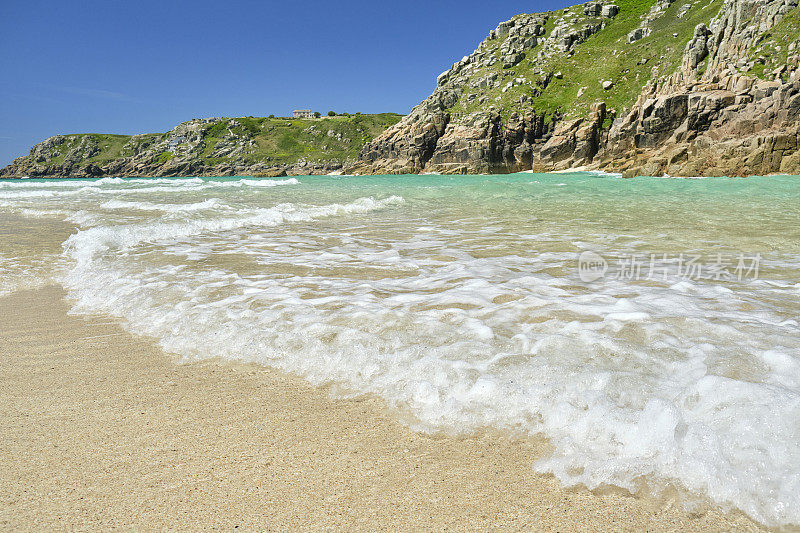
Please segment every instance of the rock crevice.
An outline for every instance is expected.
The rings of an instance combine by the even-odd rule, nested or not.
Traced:
[[[550,170],[579,167],[617,171],[625,174],[744,175],[777,172],[800,173],[796,151],[800,130],[800,78],[797,74],[800,56],[790,54],[786,63],[763,78],[753,73],[753,52],[765,35],[798,7],[798,0],[725,0],[714,18],[694,26],[673,73],[666,72],[654,61],[651,75],[629,107],[611,109],[601,96],[582,115],[538,110],[531,103],[556,80],[557,89],[569,82],[560,71],[536,69],[537,61],[553,66],[553,53],[566,61],[581,50],[580,44],[602,30],[609,19],[621,12],[615,4],[585,3],[580,13],[568,12],[521,16],[500,24],[478,48],[440,76],[434,93],[404,119],[363,148],[360,162],[351,169],[359,173],[429,172],[452,173],[512,172],[531,169]],[[698,7],[693,3],[674,5],[672,1],[658,0],[644,16],[638,30],[656,29],[659,17],[670,15],[686,20]],[[529,91],[502,111],[484,94],[494,87],[507,91],[519,87]],[[506,70],[518,68],[517,53],[537,58],[526,75],[491,71],[497,61]],[[612,95],[616,84],[608,80],[597,80]],[[633,46],[623,35],[618,46]],[[785,45],[800,50],[800,39]],[[498,48],[491,45],[496,39],[505,39]]]

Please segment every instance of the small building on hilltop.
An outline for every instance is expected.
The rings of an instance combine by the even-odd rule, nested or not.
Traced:
[[[293,118],[314,118],[314,112],[310,110],[294,110],[293,113]]]

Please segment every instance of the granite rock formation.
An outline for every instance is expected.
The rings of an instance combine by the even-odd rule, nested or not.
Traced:
[[[127,136],[68,135],[49,138],[0,172],[0,176],[158,176],[327,173],[333,170],[358,174],[411,173],[502,173],[528,170],[599,169],[633,175],[746,175],[776,173],[800,174],[800,75],[800,0],[618,0],[594,1],[553,12],[519,15],[496,26],[475,50],[438,76],[434,92],[406,116],[372,122],[368,127],[324,127],[324,120],[281,132],[289,119],[208,119],[185,122],[166,134]],[[280,156],[281,146],[297,148],[291,158]]]
[[[603,45],[601,41],[630,3],[603,4],[592,2],[574,10],[523,16],[501,23],[476,50],[439,76],[434,92],[401,121],[363,147],[360,162],[348,170],[357,173],[497,173],[527,170],[556,170],[578,167],[622,172],[626,175],[745,175],[775,173],[800,173],[800,156],[797,150],[800,131],[800,54],[800,25],[781,22],[798,18],[798,0],[727,0],[719,3],[703,17],[701,4],[658,0],[636,20],[621,23]],[[625,95],[614,95],[619,84],[610,79],[597,79],[593,85],[603,86],[603,93],[585,94],[592,91],[592,80],[578,79],[577,100],[587,104],[571,113],[568,99],[559,107],[547,109],[548,93],[555,83],[565,86],[570,80],[565,68],[578,55],[605,50],[615,54],[662,42],[675,49],[675,66],[668,71],[669,56],[645,57],[621,70],[620,83],[632,85],[625,75],[633,68],[653,68],[641,85]],[[679,42],[681,25],[691,22],[685,43]],[[519,87],[524,89],[509,99],[502,95]],[[777,64],[770,65],[770,53],[777,56]],[[636,31],[638,39],[628,39]]]
[[[194,119],[180,124],[167,133],[134,135],[80,134],[53,136],[34,146],[28,155],[17,159],[10,165],[0,171],[0,177],[189,176],[224,176],[243,175],[276,176],[291,174],[325,174],[357,161],[359,151],[365,142],[399,120],[401,116],[387,113],[378,115],[357,115],[318,119],[261,118],[253,117]]]

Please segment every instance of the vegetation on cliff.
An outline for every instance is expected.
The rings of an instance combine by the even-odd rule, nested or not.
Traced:
[[[248,118],[192,120],[167,133],[131,136],[72,135],[49,138],[0,174],[29,175],[221,175],[276,172],[317,173],[342,168],[349,173],[480,173],[562,169],[580,166],[637,174],[746,174],[800,171],[800,0],[597,0],[556,11],[518,15],[499,24],[476,48],[439,76],[433,93],[404,117],[394,114],[341,116],[318,119]]]
[[[109,175],[222,175],[244,173],[275,172],[293,170],[310,172],[339,168],[344,164],[356,160],[361,147],[388,127],[398,122],[403,116],[393,113],[341,115],[319,119],[269,118],[253,117],[197,119],[182,123],[169,132],[137,135],[87,134],[71,134],[52,137],[33,147],[29,155],[15,160],[13,164],[0,171],[0,175],[60,176]]]
[[[800,53],[796,43],[800,38],[800,9],[787,12],[780,22],[763,34],[751,48],[747,57],[739,66],[741,70],[763,79],[771,80],[778,76],[784,81],[788,81],[788,72],[789,58],[793,55]]]
[[[736,175],[781,172],[800,173],[800,75],[800,13],[797,0],[610,0],[594,1],[553,12],[520,15],[501,23],[471,52],[438,77],[435,91],[402,120],[364,147],[357,173],[437,172],[442,173],[476,173],[566,169],[580,166],[618,171],[625,174]]]
[[[612,3],[620,10],[612,17],[587,12],[587,3],[557,11],[536,15],[518,15],[511,20],[524,25],[534,16],[544,20],[544,33],[531,48],[519,50],[525,57],[508,69],[502,53],[514,35],[485,40],[480,55],[499,59],[493,64],[470,71],[459,100],[447,110],[455,117],[471,113],[486,105],[496,105],[503,116],[529,109],[539,114],[576,118],[589,116],[593,104],[601,99],[609,109],[621,114],[635,102],[644,85],[651,79],[671,74],[680,66],[684,49],[692,37],[696,24],[707,23],[718,13],[723,2],[719,0],[668,3],[654,0],[616,0]],[[629,43],[629,36],[639,28],[648,28],[640,39]],[[472,81],[496,76],[496,81],[484,88]],[[483,104],[474,95],[484,95]],[[610,88],[604,89],[603,82],[610,82]]]

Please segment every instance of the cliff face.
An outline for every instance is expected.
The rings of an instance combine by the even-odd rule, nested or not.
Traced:
[[[342,168],[347,173],[501,173],[528,170],[556,170],[578,167],[619,171],[626,175],[748,175],[780,172],[800,174],[800,75],[800,0],[615,0],[592,2],[554,12],[519,15],[493,29],[473,53],[464,57],[437,78],[435,91],[403,118],[391,114],[306,120],[240,118],[192,120],[167,133],[126,136],[85,134],[53,137],[34,147],[29,154],[0,171],[0,176],[204,175],[322,173]]]
[[[384,129],[400,120],[401,116],[388,113],[377,115],[356,115],[314,119],[259,118],[254,117],[197,119],[182,123],[167,133],[135,135],[79,134],[53,136],[34,146],[28,156],[18,158],[9,166],[0,170],[0,177],[29,176],[33,177],[168,176],[281,175],[285,173],[305,174],[326,173],[356,161],[361,148]]]
[[[800,60],[797,36],[797,0],[736,0],[728,2],[709,26],[697,25],[692,40],[687,44],[681,68],[665,80],[652,82],[645,87],[629,113],[611,127],[597,166],[615,168],[629,175],[641,174],[652,175],[745,175],[779,173],[800,174],[798,139],[800,132],[800,80],[797,75]],[[771,66],[765,72],[767,79],[760,79],[753,71],[758,61]],[[700,70],[701,62],[707,63],[705,70]]]
[[[745,175],[778,172],[799,173],[800,83],[797,74],[800,58],[800,12],[797,0],[737,0],[655,1],[619,0],[613,4],[589,3],[556,12],[519,16],[501,24],[471,53],[438,77],[436,90],[404,119],[363,147],[360,162],[349,171],[364,173],[434,172],[465,173],[553,170],[575,167],[620,171],[627,175]]]

